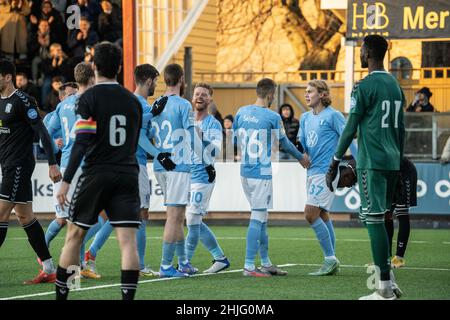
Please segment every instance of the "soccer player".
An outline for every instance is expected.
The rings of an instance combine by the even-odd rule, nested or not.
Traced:
[[[151,119],[155,116],[159,115],[164,109],[167,102],[167,97],[156,101],[154,105],[150,107],[147,101],[148,97],[153,95],[156,87],[159,73],[150,63],[136,66],[134,73],[136,87],[135,94],[142,106],[143,111],[142,126],[140,133],[136,157],[139,164],[139,182],[140,204],[141,209],[140,214],[142,218],[141,225],[138,230],[137,235],[137,244],[139,257],[140,275],[145,276],[153,276],[157,274],[147,267],[145,265],[146,239],[146,221],[148,221],[148,211],[150,199],[150,187],[147,169],[147,153],[151,154],[168,171],[175,169],[175,164],[171,161],[169,153],[161,153],[150,141],[153,137]],[[108,238],[112,231],[112,227],[108,220],[99,231],[85,256],[86,268],[80,273],[87,278],[100,278],[95,267],[95,260],[98,252],[102,247]]]
[[[322,80],[313,80],[308,83],[305,94],[305,99],[307,104],[312,110],[303,114],[300,121],[300,127],[298,135],[298,140],[304,148],[304,152],[308,155],[312,165],[307,170],[307,198],[306,205],[304,210],[306,219],[313,229],[320,244],[324,257],[323,265],[316,271],[309,274],[315,276],[332,275],[338,272],[340,263],[335,254],[335,235],[333,225],[329,213],[334,197],[334,193],[327,189],[325,178],[329,165],[329,160],[333,155],[336,149],[339,138],[345,126],[345,119],[342,113],[334,109],[331,105],[330,91],[326,82]],[[352,154],[356,157],[356,147],[352,144]]]
[[[164,78],[167,88],[165,94],[168,98],[167,104],[163,112],[159,116],[152,118],[152,125],[155,129],[155,146],[165,152],[173,154],[172,158],[177,167],[172,171],[168,171],[158,162],[153,161],[155,176],[164,193],[164,204],[167,208],[167,214],[163,238],[162,257],[160,269],[160,277],[186,277],[199,271],[192,266],[186,257],[184,235],[184,224],[185,212],[188,201],[188,194],[190,190],[190,174],[191,154],[194,149],[193,145],[196,135],[194,128],[194,118],[190,102],[182,98],[185,84],[184,79],[184,72],[181,66],[177,64],[169,64],[164,70]],[[178,258],[178,270],[171,264],[175,253]]]
[[[374,262],[380,272],[380,284],[375,293],[359,298],[365,300],[392,300],[397,298],[394,290],[396,285],[390,274],[390,264],[388,238],[384,222],[385,213],[390,210],[400,167],[403,152],[405,131],[404,126],[403,106],[405,102],[405,97],[396,79],[384,70],[383,61],[388,45],[386,40],[378,35],[370,35],[365,37],[361,48],[361,66],[369,69],[369,75],[354,86],[351,99],[350,112],[348,120],[329,168],[326,178],[327,185],[330,190],[334,190],[332,184],[337,174],[338,165],[357,132],[358,148],[357,171],[361,200],[360,217],[368,230]]]
[[[0,248],[5,240],[8,227],[10,215],[13,209],[20,224],[26,233],[31,246],[43,264],[43,268],[35,279],[25,282],[31,284],[55,282],[55,269],[52,258],[46,244],[43,230],[32,210],[32,184],[31,179],[35,164],[33,153],[33,138],[36,131],[39,135],[48,158],[50,179],[54,182],[58,182],[62,177],[56,162],[52,141],[38,113],[35,100],[14,87],[16,71],[14,64],[7,60],[1,59],[0,64],[0,153],[0,161],[2,176],[2,180],[0,188]]]
[[[269,109],[274,99],[276,84],[273,80],[266,78],[258,82],[256,90],[257,97],[256,102],[252,105],[241,107],[236,115],[233,128],[242,151],[241,178],[243,189],[251,207],[251,215],[247,235],[245,264],[243,273],[245,276],[266,277],[273,275],[284,275],[288,274],[271,263],[268,253],[268,236],[267,232],[268,210],[272,208],[273,195],[272,184],[271,153],[272,139],[278,139],[284,150],[296,158],[305,168],[309,167],[309,161],[306,156],[302,155],[289,140],[285,133],[282,120],[279,114]],[[259,250],[262,268],[255,268],[255,259]]]
[[[69,224],[65,243],[60,257],[55,288],[57,300],[66,300],[69,293],[68,279],[76,272],[71,266],[78,266],[80,248],[88,229],[97,223],[99,212],[105,209],[111,224],[115,227],[122,257],[121,268],[121,284],[122,300],[134,300],[139,274],[139,265],[136,241],[136,230],[141,224],[138,183],[139,168],[135,157],[142,120],[142,108],[137,98],[117,83],[116,79],[119,72],[122,58],[121,49],[112,43],[104,42],[96,45],[93,65],[96,81],[96,85],[89,89],[77,100],[76,112],[80,117],[75,126],[76,138],[57,198],[62,207],[68,204],[67,194],[74,176],[84,156],[86,155],[82,173],[77,184],[69,209],[70,224]]]
[[[64,174],[69,163],[70,155],[75,139],[73,130],[77,119],[75,112],[75,106],[80,96],[89,88],[94,84],[95,80],[94,72],[90,64],[80,63],[75,67],[74,74],[78,86],[78,90],[77,94],[73,94],[68,96],[60,102],[52,115],[46,126],[50,136],[57,136],[59,132],[62,136],[63,144],[61,162],[61,173]],[[60,182],[53,184],[53,195],[56,217],[48,226],[45,237],[48,248],[51,242],[66,224],[66,221],[69,216],[67,208],[63,209],[59,204],[56,196],[62,183]],[[82,171],[81,168],[78,168],[74,177],[74,181],[68,193],[68,199],[72,198],[75,186]]]
[[[397,217],[399,224],[399,228],[397,240],[396,252],[395,256],[392,257],[391,264],[393,268],[400,268],[405,266],[405,259],[404,258],[410,233],[410,229],[409,208],[417,205],[417,171],[415,166],[411,161],[404,157],[401,164],[399,181],[394,198],[394,202],[389,213],[386,214],[385,221],[385,225],[389,240],[390,256],[392,256],[392,241],[394,233],[394,227],[393,214]]]
[[[191,168],[190,204],[187,210],[186,217],[188,232],[186,239],[186,250],[187,260],[191,261],[198,243],[199,239],[212,255],[214,260],[212,266],[203,272],[206,273],[216,273],[229,267],[230,264],[223,251],[219,245],[214,234],[206,224],[202,221],[203,217],[207,214],[210,198],[214,189],[216,174],[213,164],[207,165],[203,164],[201,159],[197,159],[194,152]],[[213,163],[214,158],[220,154],[222,142],[222,126],[213,116],[208,114],[208,107],[212,100],[213,89],[207,83],[197,83],[194,89],[192,101],[194,109],[196,127],[200,128],[203,136],[202,140],[209,145],[202,153],[211,158],[209,162]]]

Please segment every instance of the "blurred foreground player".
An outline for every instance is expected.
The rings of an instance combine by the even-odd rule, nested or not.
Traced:
[[[123,300],[134,300],[139,274],[139,265],[136,240],[136,230],[141,225],[138,183],[139,168],[135,157],[142,118],[142,108],[137,98],[117,83],[116,79],[121,67],[122,53],[120,48],[110,43],[105,42],[96,45],[93,65],[97,84],[88,90],[79,98],[76,110],[81,119],[76,122],[76,138],[61,186],[57,196],[60,206],[67,205],[67,194],[72,180],[84,156],[86,155],[82,173],[77,184],[69,209],[69,225],[57,272],[56,287],[56,300],[66,300],[69,292],[68,279],[75,271],[68,267],[79,265],[79,252],[84,237],[88,229],[97,223],[99,212],[105,210],[110,221],[116,230],[122,257],[121,286]]]
[[[35,160],[33,154],[33,142],[34,132],[38,133],[48,158],[50,179],[54,182],[61,181],[61,176],[54,153],[52,141],[38,113],[36,101],[24,93],[14,87],[16,71],[14,64],[3,58],[0,62],[0,161],[2,176],[0,188],[0,248],[4,241],[7,232],[10,215],[13,209],[20,224],[26,232],[30,244],[43,264],[43,268],[35,279],[26,282],[26,284],[35,284],[55,281],[55,268],[45,240],[43,229],[35,217],[32,208],[33,195],[31,178],[35,167]]]

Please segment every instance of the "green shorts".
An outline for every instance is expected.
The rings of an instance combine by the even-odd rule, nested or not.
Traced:
[[[391,209],[394,193],[395,194],[398,176],[398,171],[371,170],[363,169],[358,169],[357,173],[361,203],[360,214],[365,215],[380,215]]]

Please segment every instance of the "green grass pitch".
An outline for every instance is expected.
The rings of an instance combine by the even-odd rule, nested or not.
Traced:
[[[173,280],[160,280],[156,278],[142,278],[135,298],[148,300],[157,299],[232,300],[323,299],[355,299],[370,292],[367,288],[366,283],[369,276],[364,265],[372,260],[369,245],[367,231],[362,228],[336,228],[337,248],[337,255],[342,264],[341,271],[337,276],[313,277],[306,275],[316,269],[322,261],[321,250],[312,230],[306,227],[269,227],[270,245],[269,250],[272,262],[281,265],[288,265],[284,268],[290,273],[285,277],[257,278],[244,277],[240,271],[244,261],[246,228],[233,226],[211,226],[232,265],[226,273]],[[406,254],[407,267],[395,271],[397,282],[405,293],[404,299],[450,299],[450,230],[421,230],[413,229]],[[33,252],[21,228],[11,227],[8,231],[7,239],[0,251],[0,299],[21,296],[25,299],[54,299],[54,284],[27,286],[21,283],[37,274],[38,266]],[[111,238],[97,257],[97,266],[102,278],[98,280],[81,280],[82,291],[70,293],[69,299],[121,299],[118,283],[120,279],[120,255],[116,238]],[[161,238],[163,230],[161,226],[149,226],[147,230],[148,237],[146,263],[155,270],[158,268],[161,255]],[[192,262],[202,271],[210,266],[211,258],[206,250],[200,244]],[[56,264],[63,243],[64,231],[51,243],[51,250]]]

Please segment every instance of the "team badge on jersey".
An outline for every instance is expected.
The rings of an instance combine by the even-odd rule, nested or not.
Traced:
[[[38,117],[38,114],[36,110],[34,109],[29,109],[27,113],[27,114],[29,118],[29,119],[34,120]]]
[[[5,108],[5,113],[9,114],[10,113],[12,108],[12,104],[10,103],[8,103]]]
[[[350,105],[350,109],[353,109],[356,105],[357,102],[356,101],[355,97],[351,97]]]

